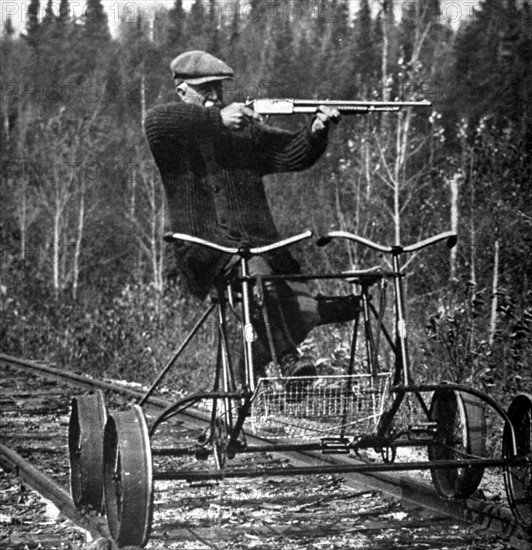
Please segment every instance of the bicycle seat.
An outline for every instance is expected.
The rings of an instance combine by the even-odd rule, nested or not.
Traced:
[[[383,279],[388,273],[380,266],[375,266],[370,268],[362,270],[350,270],[344,271],[341,273],[349,277],[347,280],[348,282],[356,284],[367,284],[371,285]]]

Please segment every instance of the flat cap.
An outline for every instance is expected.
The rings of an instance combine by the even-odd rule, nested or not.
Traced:
[[[171,70],[175,79],[192,84],[200,84],[211,81],[230,79],[233,77],[234,71],[227,64],[206,52],[198,50],[192,50],[184,53],[175,58],[170,65]]]

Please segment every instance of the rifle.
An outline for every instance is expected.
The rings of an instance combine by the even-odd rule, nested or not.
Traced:
[[[375,112],[398,112],[400,109],[408,107],[429,107],[433,104],[427,100],[407,102],[355,101],[329,100],[309,100],[287,99],[258,99],[246,101],[246,105],[253,109],[257,114],[265,115],[313,114],[317,112],[318,107],[322,105],[335,108],[343,114],[361,114]]]

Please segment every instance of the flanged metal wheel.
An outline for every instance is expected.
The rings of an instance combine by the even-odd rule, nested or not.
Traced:
[[[514,429],[515,439],[515,455],[512,437],[512,431],[506,425],[503,435],[503,454],[505,458],[528,459],[523,463],[514,465],[510,464],[504,468],[507,498],[516,518],[528,532],[532,534],[532,432],[531,428],[532,420],[532,395],[522,394],[514,398],[508,410],[508,416]]]
[[[138,405],[134,405],[130,410],[113,413],[107,420],[104,436],[104,490],[107,521],[110,533],[117,546],[144,546],[148,541],[151,529],[153,501],[152,457],[148,430],[143,411]]]
[[[435,392],[430,406],[430,419],[437,424],[438,443],[428,447],[428,456],[430,461],[458,461],[468,458],[486,457],[486,430],[485,409],[481,400],[471,395],[451,390],[442,389]],[[432,469],[431,474],[434,486],[440,496],[450,499],[467,498],[473,494],[479,486],[483,476],[484,468],[479,466],[453,467],[441,469]]]
[[[107,414],[103,392],[99,391],[93,394],[72,398],[68,434],[68,440],[70,463],[70,472],[71,492],[74,503],[78,508],[89,506],[101,514],[103,507],[103,437]]]

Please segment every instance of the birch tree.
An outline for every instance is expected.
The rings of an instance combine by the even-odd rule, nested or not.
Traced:
[[[82,249],[88,215],[96,208],[97,200],[96,193],[88,195],[90,188],[98,185],[97,142],[93,134],[93,125],[97,110],[92,118],[79,120],[71,117],[64,110],[57,115],[38,124],[34,148],[27,154],[36,159],[35,180],[35,187],[39,203],[49,222],[48,228],[42,227],[42,235],[43,247],[46,252],[51,273],[52,287],[57,298],[65,288],[70,288],[74,299],[77,295],[82,265]],[[89,196],[94,198],[93,203],[88,203]]]
[[[164,195],[157,172],[150,159],[143,159],[139,146],[135,157],[140,160],[136,165],[130,167],[129,180],[130,205],[128,217],[133,228],[134,238],[138,244],[142,260],[149,266],[150,282],[160,296],[164,286],[163,270],[164,266],[164,246],[163,237],[166,220],[165,210],[166,206]]]

